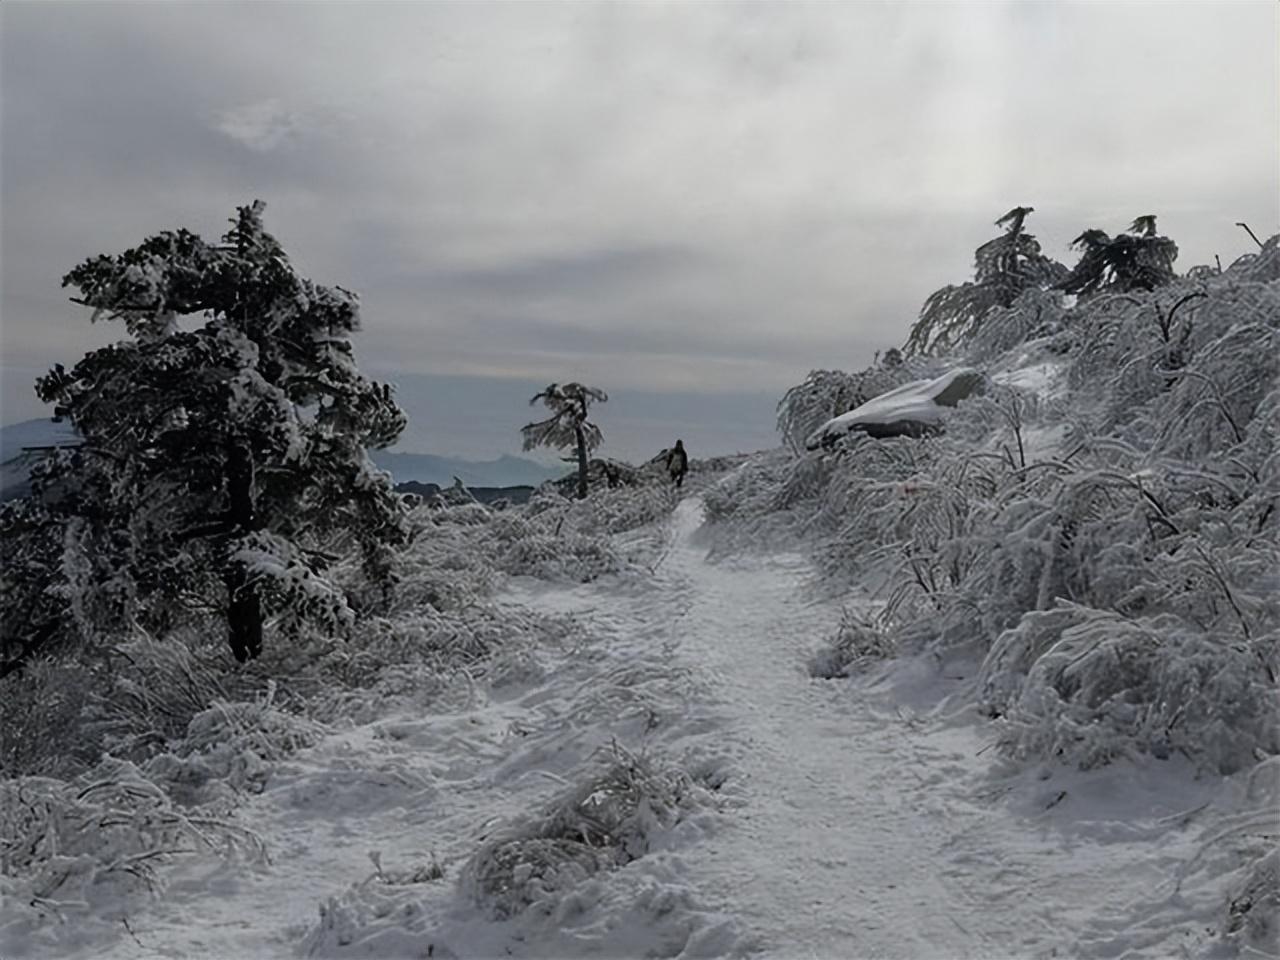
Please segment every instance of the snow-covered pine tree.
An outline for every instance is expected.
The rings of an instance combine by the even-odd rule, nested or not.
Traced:
[[[1112,238],[1103,230],[1087,229],[1071,242],[1082,251],[1081,259],[1066,277],[1055,285],[1066,293],[1086,297],[1105,291],[1114,293],[1138,290],[1151,291],[1176,279],[1173,264],[1178,255],[1178,247],[1169,237],[1157,235],[1155,215],[1137,217],[1126,232]]]
[[[603,437],[598,427],[587,419],[589,404],[594,401],[607,402],[607,395],[601,389],[576,383],[552,384],[531,398],[530,405],[535,405],[541,400],[553,415],[545,420],[527,424],[521,429],[524,451],[544,446],[559,449],[576,448],[578,467],[578,498],[585,499],[588,494],[588,453],[601,445]]]
[[[261,201],[240,209],[221,245],[184,230],[164,232],[117,256],[98,256],[79,265],[64,278],[98,319],[123,320],[129,338],[86,355],[70,372],[59,365],[37,382],[37,393],[74,424],[84,441],[79,449],[50,460],[37,473],[27,523],[47,514],[63,520],[62,590],[72,606],[93,594],[96,630],[138,624],[161,630],[198,611],[218,610],[226,619],[232,652],[241,661],[259,655],[269,615],[288,633],[309,619],[338,629],[354,617],[346,596],[325,571],[352,542],[358,546],[367,575],[390,586],[389,548],[405,538],[404,512],[388,476],[373,469],[366,450],[392,444],[406,423],[388,388],[361,375],[353,357],[351,335],[359,328],[358,297],[342,288],[321,286],[296,275],[278,242],[263,229]]]
[[[941,354],[976,333],[989,313],[999,307],[1009,307],[1026,290],[1047,288],[1062,280],[1068,273],[1066,267],[1043,254],[1036,238],[1022,229],[1025,218],[1035,208],[1018,206],[1002,216],[995,224],[1006,228],[1004,234],[985,243],[975,251],[975,280],[959,285],[948,285],[934,292],[926,301],[904,347],[907,355]]]

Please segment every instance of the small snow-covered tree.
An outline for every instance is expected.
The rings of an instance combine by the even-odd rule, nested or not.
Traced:
[[[995,224],[1006,228],[1004,234],[985,243],[975,251],[975,279],[960,285],[948,285],[929,295],[904,347],[906,354],[940,354],[969,337],[979,330],[988,314],[997,308],[1008,307],[1026,290],[1052,286],[1066,276],[1067,270],[1063,265],[1041,253],[1040,245],[1034,236],[1023,231],[1024,218],[1035,208],[1018,206],[1002,216]]]
[[[240,661],[259,655],[268,615],[288,630],[309,619],[340,627],[354,616],[343,593],[325,571],[348,542],[358,544],[368,575],[389,584],[388,546],[404,539],[403,511],[387,476],[373,469],[366,450],[393,443],[406,422],[388,387],[363,377],[353,358],[351,337],[359,325],[357,297],[341,288],[320,286],[297,275],[276,240],[262,228],[262,202],[240,209],[232,230],[216,245],[186,230],[166,231],[119,255],[90,258],[64,277],[98,319],[123,320],[128,338],[86,355],[71,371],[59,365],[37,382],[37,393],[71,421],[85,441],[79,449],[51,460],[38,471],[27,522],[40,526],[43,510],[66,521],[62,573],[65,593],[99,597],[92,619],[165,627],[184,610],[220,610],[228,625],[230,649]]]
[[[588,453],[600,446],[603,438],[598,426],[588,420],[588,409],[591,401],[607,402],[607,395],[600,389],[577,383],[557,384],[553,383],[530,399],[531,406],[541,401],[553,414],[545,420],[531,423],[521,429],[524,451],[545,447],[560,449],[576,448],[578,468],[578,498],[585,499],[588,492]]]
[[[1170,238],[1156,234],[1156,216],[1145,215],[1135,219],[1126,232],[1112,238],[1102,230],[1094,229],[1086,230],[1071,243],[1082,251],[1081,259],[1067,276],[1057,284],[1058,288],[1069,294],[1088,296],[1105,290],[1110,292],[1149,291],[1175,280],[1173,261],[1178,257],[1178,248]]]

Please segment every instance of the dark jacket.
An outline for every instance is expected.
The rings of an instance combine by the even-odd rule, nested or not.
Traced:
[[[666,461],[668,470],[673,474],[682,474],[688,471],[688,460],[687,455],[682,445],[678,443],[676,447],[670,450],[667,455]]]

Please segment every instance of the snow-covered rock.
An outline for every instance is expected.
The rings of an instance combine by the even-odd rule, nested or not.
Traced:
[[[982,390],[985,378],[981,371],[961,366],[931,380],[913,381],[884,394],[824,423],[806,439],[806,449],[816,450],[853,431],[860,431],[877,438],[900,436],[920,436],[937,431],[940,427],[946,408],[954,407],[962,400]]]

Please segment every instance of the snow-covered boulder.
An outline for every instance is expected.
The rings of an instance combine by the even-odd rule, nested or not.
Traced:
[[[982,391],[985,378],[983,374],[972,368],[960,367],[931,380],[913,381],[877,397],[825,423],[810,434],[806,441],[806,449],[816,450],[853,431],[860,431],[876,438],[903,436],[919,437],[940,430],[945,409],[954,407],[962,400]]]

